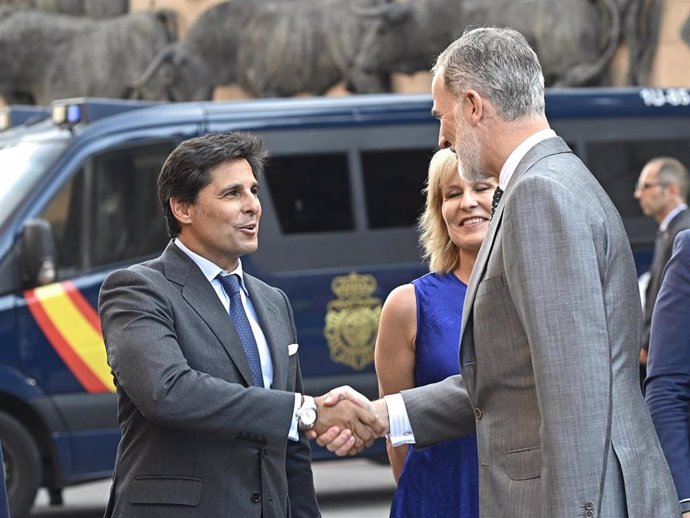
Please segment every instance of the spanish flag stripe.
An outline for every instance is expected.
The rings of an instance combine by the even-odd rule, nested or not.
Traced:
[[[35,294],[47,316],[72,349],[98,379],[102,382],[104,386],[114,390],[110,369],[107,363],[106,351],[100,331],[94,328],[89,321],[74,303],[68,294],[66,288],[63,284],[51,284],[34,289]]]
[[[65,363],[73,374],[86,390],[91,393],[102,392],[106,392],[110,389],[97,377],[94,374],[75,352],[55,326],[50,318],[43,308],[39,299],[36,295],[35,290],[30,290],[25,293],[28,307],[38,325],[57,353]]]
[[[98,314],[91,304],[87,301],[76,286],[70,281],[66,281],[62,283],[67,294],[74,304],[84,317],[98,333],[98,334],[102,336],[99,317]]]

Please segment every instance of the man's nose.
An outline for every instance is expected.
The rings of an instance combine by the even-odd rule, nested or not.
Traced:
[[[451,142],[442,135],[439,135],[439,139],[438,144],[439,148],[442,149],[451,148],[452,145]]]
[[[261,210],[261,206],[259,198],[256,194],[251,193],[247,198],[244,208],[244,210],[248,212],[257,213]]]

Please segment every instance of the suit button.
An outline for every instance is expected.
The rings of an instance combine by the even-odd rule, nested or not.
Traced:
[[[594,516],[594,514],[592,510],[589,510],[585,511],[585,517],[588,518],[593,518]]]
[[[591,501],[587,501],[585,505],[585,509],[589,510],[593,510],[594,508],[594,503]]]
[[[255,491],[256,492],[252,492],[251,496],[251,500],[253,503],[257,503],[261,501],[261,497],[260,493]]]
[[[478,407],[477,406],[474,410],[474,413],[477,420],[479,420],[482,418],[483,414],[482,410]]]

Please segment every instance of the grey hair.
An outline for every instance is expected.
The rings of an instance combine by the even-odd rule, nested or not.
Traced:
[[[468,88],[475,90],[481,95],[487,97],[503,120],[511,121],[527,116],[544,116],[544,79],[540,63],[536,54],[522,34],[511,28],[483,27],[466,30],[463,35],[448,46],[438,57],[432,69],[432,75],[442,74],[445,87],[454,97],[460,98]]]
[[[665,183],[673,183],[678,184],[680,196],[683,202],[687,202],[690,188],[690,180],[688,170],[682,162],[675,158],[664,156],[651,159],[646,165],[658,165],[659,168],[657,174]]]

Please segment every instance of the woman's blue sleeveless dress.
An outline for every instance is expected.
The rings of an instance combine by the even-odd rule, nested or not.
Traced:
[[[410,446],[393,500],[390,514],[391,518],[478,518],[478,464],[476,438],[474,434],[460,439],[444,442],[428,448],[417,450]],[[430,273],[413,281],[416,296],[417,312],[417,327],[415,373],[415,382],[417,386],[439,381],[459,372],[458,351],[463,303],[467,287],[452,273],[440,275]]]

